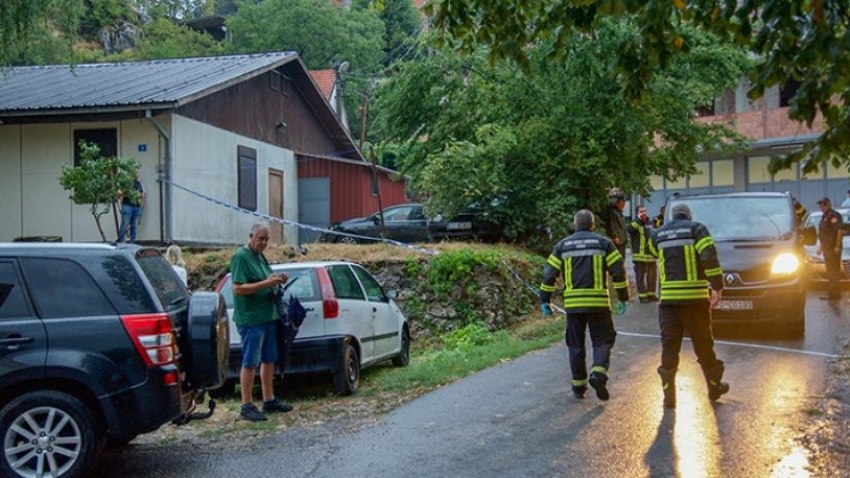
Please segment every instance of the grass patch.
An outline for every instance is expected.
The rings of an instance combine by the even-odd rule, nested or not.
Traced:
[[[526,354],[531,351],[545,348],[563,339],[563,320],[538,320],[524,323],[514,329],[488,333],[490,337],[483,341],[479,328],[467,335],[474,336],[474,340],[462,341],[460,346],[447,340],[442,343],[433,340],[420,345],[416,341],[412,345],[410,366],[403,368],[382,367],[361,377],[361,389],[357,394],[372,389],[375,393],[390,392],[407,392],[417,389],[421,394],[437,387],[447,384],[481,370]]]

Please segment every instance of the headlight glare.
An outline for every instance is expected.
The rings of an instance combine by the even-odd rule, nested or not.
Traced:
[[[791,274],[797,270],[799,266],[799,259],[793,253],[782,253],[775,258],[772,264],[771,273],[775,275]]]

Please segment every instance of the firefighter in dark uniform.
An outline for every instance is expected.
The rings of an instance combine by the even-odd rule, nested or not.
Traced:
[[[841,215],[831,208],[831,202],[829,198],[825,197],[817,202],[823,214],[818,227],[818,236],[820,243],[818,252],[822,253],[828,282],[828,292],[819,298],[826,300],[836,300],[841,298],[840,279],[843,274],[841,260],[843,241],[843,221]]]
[[[649,251],[649,240],[653,230],[653,225],[644,206],[638,206],[636,212],[636,219],[628,224],[627,228],[632,248],[632,260],[634,264],[639,301],[644,304],[657,299],[656,293],[656,258]]]
[[[626,248],[627,236],[625,219],[622,212],[625,206],[625,196],[618,191],[614,191],[609,197],[609,203],[605,219],[610,238],[624,259],[626,255]]]
[[[664,223],[665,206],[661,206],[659,213],[653,220],[653,224],[656,229],[661,227]]]
[[[796,198],[792,197],[797,227],[801,227],[807,212],[806,208],[800,204]]]
[[[624,313],[629,295],[625,274],[623,257],[610,239],[591,231],[595,227],[593,214],[587,210],[579,210],[574,217],[575,232],[556,244],[545,266],[539,295],[544,313],[550,316],[551,310],[549,303],[558,277],[562,278],[564,285],[564,307],[567,317],[565,340],[569,350],[569,357],[572,376],[572,390],[575,397],[584,399],[588,384],[593,387],[599,400],[609,400],[607,385],[611,351],[616,338],[608,292],[608,279],[609,273],[617,294],[617,315]],[[585,342],[585,331],[589,327],[593,352],[591,372],[589,378],[587,372]]]
[[[714,401],[729,391],[729,385],[721,381],[724,371],[724,363],[716,358],[711,325],[711,308],[718,302],[723,285],[722,274],[714,243],[706,227],[692,220],[690,208],[684,204],[675,204],[671,212],[673,219],[655,232],[650,243],[650,252],[659,258],[660,290],[659,319],[661,330],[662,347],[661,364],[657,371],[661,377],[664,394],[664,407],[673,408],[676,402],[675,377],[679,362],[679,355],[684,333],[688,333],[707,383],[709,399]]]

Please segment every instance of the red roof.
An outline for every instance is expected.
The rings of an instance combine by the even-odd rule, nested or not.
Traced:
[[[333,69],[327,69],[325,70],[311,70],[309,73],[313,80],[317,85],[319,89],[327,100],[330,100],[331,94],[332,93],[335,81],[335,73]]]

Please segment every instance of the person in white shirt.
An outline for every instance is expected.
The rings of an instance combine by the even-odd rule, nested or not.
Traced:
[[[841,207],[844,208],[850,208],[850,189],[848,189],[846,193],[846,197],[844,201],[842,202]]]
[[[178,275],[184,284],[188,286],[188,282],[187,271],[185,267],[185,263],[182,257],[182,252],[180,247],[176,245],[170,245],[166,251],[166,258]]]

